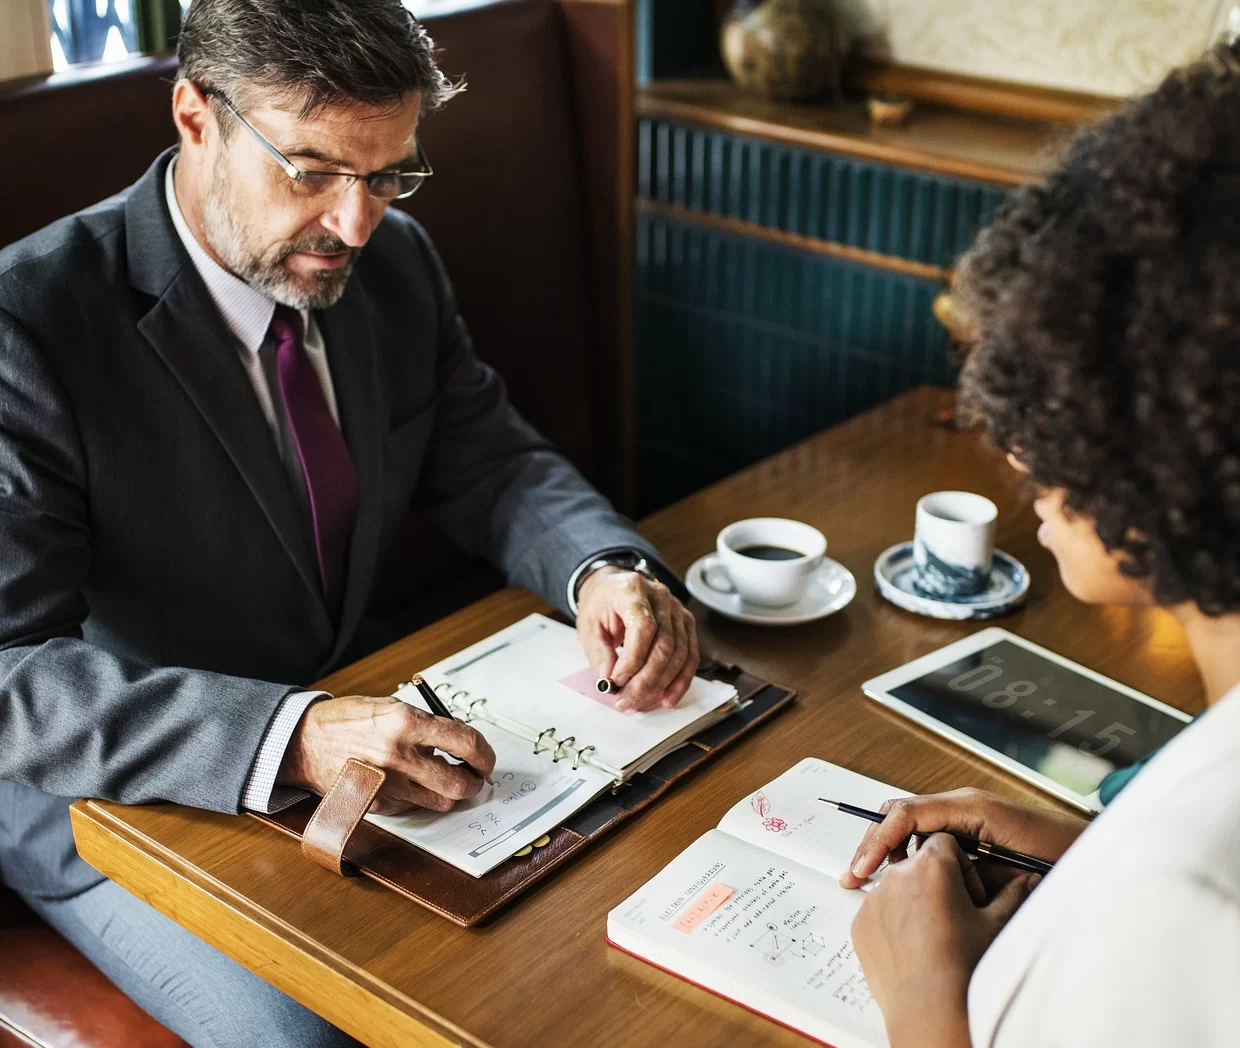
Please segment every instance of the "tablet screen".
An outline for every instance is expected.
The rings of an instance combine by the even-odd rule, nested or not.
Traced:
[[[1002,640],[909,682],[889,689],[890,694],[933,718],[1085,797],[1093,793],[1109,772],[1127,766],[1161,746],[1184,727],[1184,722],[1017,644]]]

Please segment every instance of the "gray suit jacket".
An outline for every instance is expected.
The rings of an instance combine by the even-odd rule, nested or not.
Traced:
[[[0,875],[18,890],[44,896],[70,895],[102,879],[75,854],[67,812],[71,799],[89,795],[133,804],[160,799],[226,812],[236,812],[257,747],[280,700],[358,653],[376,567],[410,505],[425,509],[455,542],[492,560],[508,577],[562,607],[568,577],[583,560],[605,549],[650,547],[509,405],[501,379],[474,355],[442,266],[423,231],[408,217],[390,210],[363,252],[342,300],[319,315],[345,436],[357,470],[360,502],[340,623],[334,624],[320,594],[312,537],[230,335],[171,225],[163,196],[167,152],[127,191],[0,251]]]

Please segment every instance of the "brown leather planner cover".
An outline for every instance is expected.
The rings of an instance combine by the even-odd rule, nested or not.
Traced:
[[[325,856],[321,842],[313,841],[305,851],[328,868],[365,875],[462,926],[472,926],[484,920],[592,842],[651,803],[705,761],[792,703],[796,692],[765,681],[727,663],[714,663],[701,675],[735,685],[742,708],[697,735],[644,772],[599,797],[549,833],[549,842],[524,856],[514,856],[480,878],[472,876],[364,820],[353,829],[336,819],[327,820],[343,833],[334,856]],[[321,802],[313,797],[272,815],[250,813],[254,818],[301,839]],[[363,765],[356,769],[360,774],[375,770]],[[336,802],[334,787],[328,800]],[[337,850],[343,843],[343,862]]]

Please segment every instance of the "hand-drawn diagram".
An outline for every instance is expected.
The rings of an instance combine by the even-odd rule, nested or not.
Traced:
[[[812,932],[801,938],[794,937],[781,930],[774,924],[768,923],[764,931],[757,939],[750,943],[751,948],[761,950],[765,961],[773,965],[783,965],[788,957],[800,959],[808,959],[816,957],[828,947],[826,941]]]
[[[808,959],[819,955],[828,945],[826,941],[811,931],[806,938],[796,942],[796,946],[793,951],[797,956]]]
[[[796,939],[780,931],[776,925],[768,923],[764,932],[755,941],[750,943],[751,948],[761,950],[764,960],[773,965],[782,965],[784,961],[783,954],[795,943]]]

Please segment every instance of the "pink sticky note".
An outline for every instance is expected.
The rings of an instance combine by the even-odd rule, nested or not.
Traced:
[[[721,883],[715,883],[705,890],[698,900],[683,913],[672,925],[675,930],[688,934],[708,916],[726,902],[734,893],[734,889]]]
[[[609,708],[614,709],[617,698],[616,692],[600,693],[597,689],[598,676],[590,666],[560,679],[558,683],[572,690]],[[621,711],[630,717],[637,711],[631,710]]]

